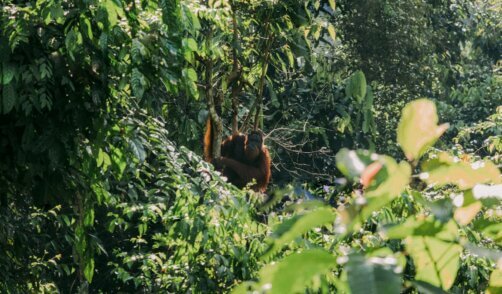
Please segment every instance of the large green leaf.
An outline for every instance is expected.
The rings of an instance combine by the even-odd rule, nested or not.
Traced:
[[[487,293],[490,294],[502,293],[502,270],[498,269],[495,269],[491,274],[490,279],[489,286],[487,290]]]
[[[502,180],[498,167],[490,161],[484,161],[482,162],[477,162],[472,165],[464,162],[455,163],[450,165],[445,164],[432,169],[421,175],[421,177],[426,183],[441,186],[449,184],[456,184],[460,189],[464,190],[472,188],[477,184],[490,183],[500,183]]]
[[[286,244],[312,229],[335,221],[336,217],[335,213],[331,208],[325,207],[326,208],[321,208],[310,211],[302,215],[297,215],[282,223],[277,227],[272,237],[274,241],[268,251],[264,254],[263,258],[266,258],[278,251]]]
[[[371,153],[368,151],[357,150],[359,151],[350,150],[346,148],[342,148],[336,155],[336,164],[338,169],[350,180],[354,180],[355,178],[359,178],[366,168],[375,158],[372,161],[371,157]]]
[[[410,103],[403,109],[402,114],[397,131],[397,140],[409,161],[416,160],[431,146],[432,146],[448,127],[448,124],[437,125],[438,121],[435,104],[431,101],[427,99],[420,99]]]
[[[101,8],[105,10],[108,16],[108,21],[111,27],[115,26],[118,23],[119,17],[123,17],[124,13],[123,9],[116,2],[112,0],[106,0],[102,2],[101,7]]]
[[[2,67],[2,79],[0,79],[0,82],[5,85],[9,84],[14,77],[16,72],[16,68],[13,64],[9,63],[4,63]]]
[[[407,250],[413,259],[416,270],[416,280],[423,281],[446,290],[450,289],[454,282],[459,268],[460,259],[460,255],[463,249],[460,245],[451,242],[447,242],[431,237],[408,237],[405,242]]]
[[[278,263],[269,265],[264,268],[260,271],[260,281],[259,290],[268,290],[271,294],[276,293],[280,294],[289,293],[296,293],[303,292],[310,281],[316,276],[326,274],[331,269],[337,266],[336,257],[323,250],[317,249],[313,249],[290,255]]]
[[[350,288],[352,294],[376,294],[380,293],[384,294],[391,293],[401,293],[401,277],[395,272],[397,262],[391,258],[376,258],[367,259],[363,256],[359,254],[353,254],[349,256],[349,260],[345,268],[347,272],[348,281]]]
[[[367,87],[366,79],[364,73],[361,71],[357,71],[349,79],[346,91],[348,96],[354,97],[360,104],[366,95]],[[334,34],[334,32],[330,32],[330,34]],[[334,38],[333,35],[332,38]]]
[[[133,61],[136,62],[140,63],[143,59],[144,58],[148,58],[149,52],[145,45],[139,40],[139,39],[135,38],[132,40],[131,51],[131,56]]]
[[[182,43],[183,47],[191,51],[197,51],[198,47],[197,42],[192,38],[184,38],[182,41]]]
[[[134,155],[138,158],[140,162],[143,162],[146,158],[146,153],[142,143],[137,139],[132,139],[129,141],[130,147]]]
[[[2,96],[2,102],[3,112],[4,114],[8,113],[12,110],[16,103],[16,92],[14,88],[13,84],[9,84],[3,87]]]
[[[184,68],[182,71],[182,76],[186,78],[190,81],[194,81],[193,82],[197,81],[197,75],[196,71],[192,68]]]
[[[135,95],[140,100],[143,96],[145,91],[148,84],[147,78],[136,68],[135,67],[132,71],[131,78],[131,84],[134,96]]]
[[[397,164],[393,158],[386,156],[381,156],[381,162],[383,163],[387,173],[385,178],[382,182],[375,186],[371,186],[364,194],[367,202],[361,213],[362,219],[365,219],[371,215],[371,213],[380,209],[399,196],[405,189],[410,182],[411,174],[411,166],[406,162],[402,162]]]

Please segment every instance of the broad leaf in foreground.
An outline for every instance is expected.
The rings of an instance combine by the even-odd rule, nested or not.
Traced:
[[[283,245],[284,245],[312,229],[335,221],[336,215],[334,211],[330,208],[320,208],[308,212],[302,215],[297,215],[279,225],[276,229],[273,235],[274,241],[272,245],[262,258],[266,258],[281,249]]]
[[[315,276],[328,273],[330,269],[334,268],[337,264],[336,257],[325,251],[318,249],[314,249],[291,255],[285,258],[276,264],[265,267],[260,273],[260,285],[261,290],[271,290],[267,293],[279,293],[277,294],[303,292],[305,288],[308,284]]]
[[[346,266],[348,281],[352,294],[384,294],[401,293],[401,279],[397,272],[396,267],[397,261],[394,257],[384,258],[373,258],[365,259],[364,256],[357,254],[353,254],[349,256],[349,261]]]
[[[459,245],[451,242],[446,242],[436,238],[430,237],[408,237],[406,240],[406,247],[412,258],[416,269],[416,274],[415,279],[419,281],[423,281],[442,288],[444,290],[450,289],[454,282],[459,268],[460,256],[463,248]]]
[[[496,269],[491,273],[489,285],[487,292],[489,294],[502,293],[502,270],[498,269]]]
[[[417,160],[426,151],[428,147],[432,146],[437,140],[446,130],[448,128],[448,124],[443,124],[438,126],[438,118],[435,104],[431,101],[427,99],[419,99],[406,105],[402,112],[402,114],[397,131],[397,140],[404,152],[408,160],[413,161]]]

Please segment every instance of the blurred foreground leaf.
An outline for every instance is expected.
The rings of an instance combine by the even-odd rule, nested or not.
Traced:
[[[460,260],[460,255],[463,249],[460,245],[451,242],[447,242],[431,237],[408,237],[406,240],[406,247],[408,251],[413,259],[416,270],[416,280],[423,281],[442,288],[444,290],[450,289],[454,282],[459,268]]]
[[[409,161],[413,161],[419,159],[428,148],[434,144],[441,135],[445,132],[448,127],[448,124],[437,125],[438,121],[435,104],[431,101],[427,99],[419,99],[406,105],[402,112],[402,114],[397,131],[397,140]]]
[[[364,256],[357,254],[353,254],[349,256],[349,261],[346,267],[348,276],[348,280],[352,294],[376,294],[380,293],[384,294],[401,293],[401,277],[395,272],[397,262],[395,258],[373,258],[365,259]]]

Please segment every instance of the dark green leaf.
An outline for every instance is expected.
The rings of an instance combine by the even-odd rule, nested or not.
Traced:
[[[347,272],[348,281],[352,294],[376,294],[380,293],[384,294],[391,293],[401,293],[401,279],[399,275],[395,273],[397,261],[394,257],[365,259],[365,257],[359,254],[350,254],[348,263],[345,268]]]
[[[2,67],[2,81],[3,85],[5,85],[9,84],[14,77],[16,72],[16,69],[14,65],[10,63],[4,63]]]
[[[16,92],[13,84],[9,84],[3,87],[2,96],[2,101],[3,113],[6,114],[10,112],[12,110],[16,103]]]

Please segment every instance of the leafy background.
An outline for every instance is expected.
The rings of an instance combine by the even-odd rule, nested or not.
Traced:
[[[431,0],[425,1],[311,1],[170,0],[152,1],[84,0],[74,1],[52,0],[23,1],[3,0],[0,11],[0,291],[8,293],[205,292],[328,293],[480,293],[500,293],[502,286],[500,219],[502,130],[501,53],[501,7],[498,1]],[[266,196],[229,186],[201,157],[203,128],[208,115],[208,100],[222,101],[223,134],[230,134],[231,115],[238,97],[237,115],[245,129],[255,117],[273,157],[273,181]]]

